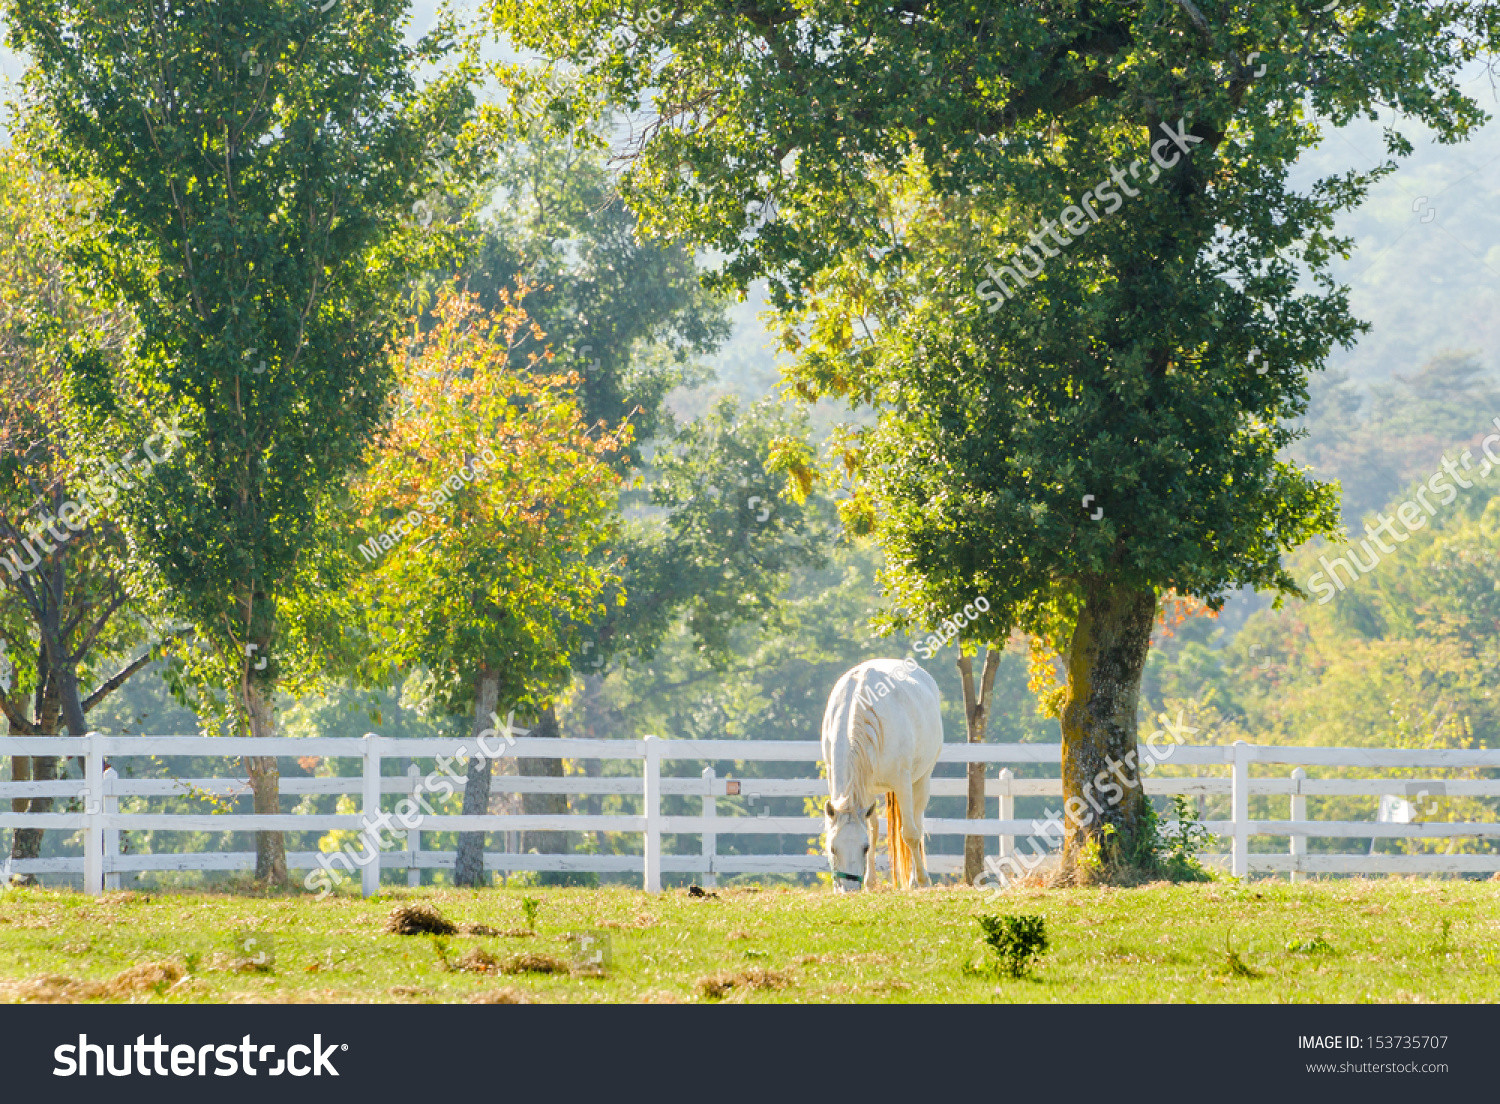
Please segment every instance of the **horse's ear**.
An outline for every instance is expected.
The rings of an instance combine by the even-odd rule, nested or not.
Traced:
[[[872,803],[866,811],[865,814],[865,818],[868,819],[873,815],[877,804]]]
[[[824,811],[827,818],[831,819],[836,815],[831,800],[829,800],[825,802],[825,807]]]

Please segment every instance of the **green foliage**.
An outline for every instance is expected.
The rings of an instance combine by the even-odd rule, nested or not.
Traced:
[[[1213,875],[1197,857],[1216,837],[1199,822],[1196,805],[1182,795],[1173,795],[1172,824],[1165,824],[1149,800],[1142,798],[1135,822],[1135,833],[1128,849],[1122,845],[1119,831],[1114,824],[1107,824],[1085,839],[1075,860],[1079,868],[1092,878],[1104,877],[1116,872],[1151,876],[1175,882],[1213,881]]]
[[[1446,956],[1451,952],[1450,935],[1453,922],[1451,918],[1444,917],[1440,922],[1441,926],[1440,933],[1432,945],[1431,953],[1436,956]]]
[[[677,241],[642,238],[633,212],[619,201],[601,155],[585,133],[564,139],[530,128],[524,140],[509,139],[496,151],[493,176],[505,201],[483,231],[463,277],[485,306],[495,305],[507,288],[525,284],[527,311],[544,335],[549,367],[578,374],[577,397],[587,422],[613,428],[628,423],[634,432],[613,459],[618,469],[636,476],[621,502],[629,520],[611,550],[623,575],[589,625],[573,661],[582,676],[603,673],[618,656],[650,657],[682,617],[710,660],[724,665],[731,635],[739,625],[770,620],[774,596],[794,569],[817,563],[824,550],[826,520],[785,496],[785,479],[765,463],[773,439],[806,433],[804,424],[762,403],[743,411],[723,400],[690,424],[680,426],[666,398],[671,391],[702,384],[707,376],[697,360],[729,336],[721,298],[702,289],[691,250]]]
[[[12,674],[0,691],[0,711],[13,735],[82,734],[89,726],[85,716],[141,666],[120,660],[120,654],[138,649],[145,633],[128,608],[117,563],[125,544],[106,507],[123,492],[128,473],[112,475],[84,462],[89,446],[67,407],[66,379],[73,364],[116,365],[130,356],[135,334],[134,320],[107,288],[91,286],[67,268],[68,251],[89,234],[96,197],[84,184],[70,184],[23,151],[0,147],[0,566],[0,665]],[[38,758],[36,780],[50,778],[51,764]],[[46,811],[45,798],[30,811]]]
[[[763,402],[741,412],[736,400],[725,399],[670,440],[660,442],[648,469],[646,515],[630,524],[624,543],[625,568],[620,598],[592,628],[599,654],[625,653],[649,659],[680,618],[711,663],[720,670],[729,663],[734,629],[747,623],[767,628],[778,613],[774,597],[785,587],[795,569],[822,566],[832,537],[830,513],[824,503],[797,503],[787,494],[787,476],[768,470],[767,457],[773,440],[782,434],[801,432],[800,421]]]
[[[1217,838],[1200,822],[1196,804],[1180,793],[1172,798],[1174,824],[1169,828],[1162,828],[1153,811],[1151,824],[1159,834],[1154,849],[1156,866],[1167,879],[1173,881],[1211,881],[1212,876],[1198,857]]]
[[[616,458],[621,469],[639,465],[649,441],[675,433],[674,418],[665,398],[672,389],[704,382],[704,371],[695,359],[713,349],[729,335],[721,300],[702,289],[691,250],[676,241],[641,238],[634,214],[617,198],[600,152],[576,141],[550,140],[539,134],[523,141],[508,137],[493,153],[492,177],[502,201],[482,230],[461,275],[486,309],[497,309],[503,290],[528,286],[527,311],[544,335],[553,370],[578,372],[578,398],[587,421],[613,427],[631,423],[635,441]]]
[[[1245,963],[1238,951],[1232,948],[1229,934],[1226,930],[1223,957],[1223,972],[1231,977],[1249,979],[1255,979],[1261,977],[1261,973]]]
[[[1309,939],[1289,941],[1286,945],[1286,951],[1293,954],[1316,955],[1331,955],[1335,953],[1334,946],[1321,934]]]
[[[1294,592],[1279,554],[1334,525],[1334,495],[1278,456],[1307,402],[1306,379],[1335,345],[1349,346],[1361,329],[1325,269],[1349,244],[1328,233],[1333,214],[1353,206],[1389,165],[1291,190],[1287,171],[1319,135],[1303,104],[1337,123],[1375,110],[1390,95],[1448,141],[1463,137],[1484,115],[1456,83],[1490,23],[1467,12],[1403,2],[1400,20],[1284,8],[1252,14],[1214,5],[1207,20],[1187,5],[1066,11],[1039,22],[1027,8],[928,10],[915,22],[896,8],[802,8],[785,20],[758,21],[736,6],[711,2],[649,35],[609,36],[616,16],[593,5],[496,2],[495,19],[521,44],[577,66],[585,83],[655,103],[676,124],[651,130],[621,183],[649,230],[670,226],[722,255],[721,282],[742,288],[758,276],[770,280],[800,394],[874,404],[880,419],[841,449],[863,478],[847,515],[869,518],[891,557],[887,580],[918,622],[935,623],[977,586],[994,604],[980,637],[1002,639],[1011,625],[1052,633],[1084,581],[1102,576],[1218,601],[1238,584]],[[1149,171],[1126,214],[1102,218],[1016,297],[987,310],[977,291],[986,269],[1095,184],[1137,160]],[[1161,173],[1147,159],[1148,148],[1173,126],[1198,140]],[[1242,60],[1246,42],[1301,44],[1257,77]],[[712,123],[673,108],[699,95],[717,103]],[[1088,494],[1106,511],[1099,521],[1077,505]],[[1393,154],[1410,147],[1392,131]]]
[[[385,412],[390,378],[384,348],[408,278],[454,246],[450,232],[423,227],[410,210],[431,184],[428,142],[460,132],[471,104],[463,73],[443,73],[419,88],[416,69],[443,62],[448,48],[435,40],[410,48],[401,39],[405,0],[327,7],[287,0],[165,10],[118,0],[16,0],[6,4],[9,44],[28,55],[23,139],[40,159],[72,181],[89,181],[105,197],[91,235],[71,252],[77,271],[119,291],[139,321],[138,356],[118,370],[92,360],[72,365],[70,403],[102,458],[139,447],[157,417],[184,427],[186,444],[120,501],[116,512],[132,543],[133,587],[196,629],[197,652],[180,652],[184,694],[196,687],[205,711],[220,703],[213,691],[273,685],[284,659],[274,645],[277,607],[305,563],[318,504],[356,465]],[[269,663],[258,675],[249,644]]]
[[[522,896],[520,902],[525,924],[529,930],[535,931],[539,911],[542,903],[540,899],[528,896]]]
[[[323,587],[306,583],[293,607],[313,668],[347,665],[366,686],[381,687],[421,667],[435,711],[473,717],[481,677],[494,678],[500,714],[523,704],[539,709],[565,685],[580,623],[597,613],[617,575],[604,551],[615,534],[619,477],[609,462],[625,438],[585,425],[569,377],[537,371],[529,318],[517,305],[486,313],[474,297],[447,288],[438,299],[431,328],[415,333],[392,354],[405,408],[370,448],[363,470],[331,508],[324,523],[339,540],[320,568],[327,573]]]
[[[1149,710],[1185,702],[1195,724],[1216,744],[1236,739],[1307,746],[1451,748],[1500,746],[1500,701],[1492,691],[1500,672],[1500,561],[1493,552],[1500,535],[1500,499],[1492,476],[1460,494],[1437,512],[1365,575],[1324,604],[1312,601],[1253,612],[1238,630],[1205,620],[1184,626],[1177,639],[1158,644],[1142,695]],[[1483,820],[1494,818],[1495,800],[1442,794],[1419,801],[1426,819]],[[1309,814],[1320,819],[1374,819],[1377,799],[1334,796],[1309,800]],[[1433,410],[1411,410],[1412,439],[1397,436],[1388,442],[1395,455],[1417,455]],[[1322,569],[1318,557],[1347,553],[1317,545],[1293,555],[1291,566],[1303,579]],[[1447,840],[1382,841],[1380,849],[1404,854],[1448,848]],[[1311,840],[1312,851],[1363,851],[1364,841]],[[1254,798],[1252,816],[1281,815],[1274,798]],[[1414,492],[1412,484],[1376,512],[1390,517]],[[1434,446],[1425,459],[1427,473],[1440,471],[1444,452]],[[1353,776],[1329,768],[1308,768],[1312,778]],[[1480,841],[1454,840],[1460,851],[1485,848]],[[1473,419],[1477,434],[1493,414],[1486,409]],[[1432,771],[1405,771],[1407,778],[1431,778]],[[1449,460],[1461,459],[1462,448],[1448,448]],[[1471,772],[1454,772],[1446,778],[1478,777]]]
[[[1013,978],[1023,977],[1033,970],[1036,960],[1047,951],[1049,945],[1044,917],[1034,915],[980,915],[977,919],[983,934],[984,942],[996,956],[998,969]]]
[[[1117,827],[1111,823],[1105,823],[1098,832],[1088,835],[1079,851],[1076,861],[1079,868],[1091,877],[1099,877],[1115,864],[1118,857]]]

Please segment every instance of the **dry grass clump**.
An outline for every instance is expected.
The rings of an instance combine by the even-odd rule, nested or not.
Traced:
[[[465,951],[453,964],[452,969],[459,971],[479,973],[489,973],[494,971],[498,965],[498,961],[493,955],[481,948],[476,947]]]
[[[571,965],[566,961],[544,953],[525,952],[513,956],[499,963],[497,967],[499,972],[509,974],[532,973],[554,974],[571,972]]]
[[[391,911],[384,924],[384,931],[401,935],[417,935],[422,934],[445,935],[460,934],[485,937],[527,937],[536,934],[528,929],[498,929],[486,924],[471,922],[453,922],[444,917],[436,907],[423,900],[398,903]]]
[[[761,968],[753,968],[734,973],[722,972],[700,978],[696,984],[696,989],[704,999],[719,1000],[735,989],[747,992],[755,990],[777,990],[785,988],[791,984],[791,978],[782,972]]]
[[[431,904],[418,901],[398,904],[391,911],[385,923],[384,931],[400,935],[435,934],[441,935],[454,934],[460,929],[447,919]]]
[[[121,996],[161,989],[174,984],[185,976],[185,968],[175,961],[157,961],[138,964],[123,971],[103,986],[105,996]]]
[[[457,925],[457,930],[461,933],[467,935],[491,937],[495,937],[515,934],[515,930],[502,930],[484,924],[469,922],[462,922]],[[528,931],[522,931],[526,935],[535,934]]]
[[[475,947],[466,951],[450,964],[445,960],[445,967],[451,971],[459,971],[483,974],[521,974],[525,973],[566,974],[576,972],[568,961],[541,953],[524,952],[504,959],[499,958],[482,948]]]
[[[521,992],[513,987],[505,987],[500,989],[483,992],[470,997],[466,1002],[470,1004],[502,1004],[517,1005],[530,1003]]]
[[[0,982],[0,1003],[75,1003],[89,1000],[126,998],[149,992],[160,993],[183,979],[185,971],[181,964],[170,961],[140,963],[128,968],[107,981],[101,982],[76,979],[63,975],[43,975],[36,978],[7,983]]]
[[[90,998],[81,991],[82,986],[92,986],[98,983],[85,983],[63,975],[43,975],[36,978],[0,983],[0,1003],[72,1003]]]

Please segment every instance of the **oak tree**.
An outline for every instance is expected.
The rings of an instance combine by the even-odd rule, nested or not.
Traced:
[[[495,0],[495,19],[520,45],[568,63],[647,121],[621,189],[649,230],[682,233],[721,256],[720,281],[735,288],[766,277],[798,358],[791,378],[805,397],[837,396],[875,408],[875,425],[851,431],[840,452],[858,482],[845,519],[874,530],[889,553],[888,584],[916,622],[932,625],[983,593],[992,608],[978,635],[994,641],[1016,627],[1049,639],[1064,656],[1068,681],[1061,704],[1067,873],[1095,846],[1121,863],[1150,862],[1136,750],[1137,698],[1159,595],[1168,589],[1218,605],[1238,585],[1296,594],[1280,554],[1337,524],[1335,495],[1281,455],[1306,404],[1308,375],[1362,330],[1326,267],[1351,247],[1331,226],[1411,144],[1392,125],[1387,164],[1292,187],[1288,170],[1327,128],[1392,107],[1455,142],[1485,118],[1459,86],[1462,66],[1495,41],[1494,5],[1387,0],[1346,4],[1056,0],[1020,5],[686,0],[648,31],[626,26],[626,12],[588,0]]]

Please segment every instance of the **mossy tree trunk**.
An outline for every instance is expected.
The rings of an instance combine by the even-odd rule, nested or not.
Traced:
[[[1065,879],[1087,878],[1092,873],[1080,861],[1097,846],[1100,859],[1111,865],[1127,860],[1134,852],[1144,827],[1145,799],[1140,785],[1136,718],[1140,686],[1156,612],[1155,591],[1114,580],[1092,580],[1085,586],[1085,598],[1067,655],[1068,682],[1061,715],[1063,799],[1066,825],[1062,873]]]

